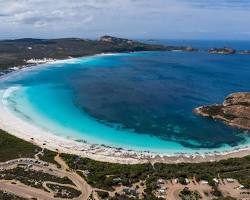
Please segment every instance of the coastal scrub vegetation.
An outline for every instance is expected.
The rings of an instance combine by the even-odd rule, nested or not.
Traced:
[[[51,163],[57,165],[58,167],[59,169],[60,167],[60,165],[54,160],[56,159],[54,159],[57,154],[56,152],[48,150],[49,149],[43,149],[42,154],[39,155],[39,159],[45,162]]]
[[[0,199],[7,200],[26,200],[26,199],[15,195],[4,191],[0,191]]]
[[[64,186],[58,185],[47,183],[47,187],[54,191],[55,193],[54,197],[59,198],[63,198],[72,199],[80,196],[81,194],[81,192],[80,191],[75,189],[71,187]]]
[[[159,163],[152,165],[150,163],[133,165],[119,164],[115,164],[104,162],[95,161],[87,158],[81,158],[75,155],[61,154],[62,157],[73,170],[88,171],[88,175],[84,176],[88,183],[94,187],[112,191],[114,186],[119,184],[114,180],[120,179],[120,183],[126,186],[130,186],[140,180],[146,180],[146,186],[145,194],[150,195],[157,187],[157,180],[161,178],[169,180],[176,178],[191,178],[195,177],[197,181],[206,180],[212,187],[215,184],[213,180],[215,178],[230,178],[237,179],[246,188],[250,188],[250,156],[242,158],[233,158],[216,162],[192,163],[169,164]]]
[[[217,198],[212,200],[237,200],[235,198],[231,197],[221,197]]]
[[[196,191],[192,191],[187,188],[184,188],[180,193],[179,195],[182,200],[197,200],[202,199],[201,195]]]
[[[106,190],[112,190],[112,186],[119,184],[115,179],[119,178],[124,186],[129,186],[134,183],[138,182],[141,180],[145,180],[149,174],[153,173],[153,168],[151,164],[124,165],[112,163],[95,161],[88,158],[81,158],[78,156],[63,154],[60,156],[66,161],[70,168],[77,170],[82,170],[91,172],[86,176],[86,178],[89,184],[97,188],[100,188]],[[78,173],[81,175],[83,173]]]
[[[36,153],[37,152],[41,150],[41,148],[23,140],[9,134],[2,130],[0,130],[0,162],[4,162],[9,160],[24,157],[29,158],[33,158]]]
[[[1,172],[0,181],[1,179],[8,180],[16,180],[21,182],[26,185],[37,188],[44,189],[43,186],[43,182],[47,181],[64,184],[69,184],[74,186],[74,183],[67,177],[60,177],[54,176],[50,174],[45,173],[41,171],[37,171],[30,169],[28,169],[28,170],[21,167],[17,167],[17,168],[5,170]]]
[[[214,184],[213,178],[218,177],[219,174],[221,178],[232,178],[236,179],[247,188],[250,188],[250,155],[242,158],[232,158],[227,160],[223,160],[216,162],[193,163],[171,164],[156,163],[154,166],[155,171],[154,176],[168,179],[175,178],[183,177],[188,178],[195,177],[197,181],[203,180],[207,180],[211,186]]]

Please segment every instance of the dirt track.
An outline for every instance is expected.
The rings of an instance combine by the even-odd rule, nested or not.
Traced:
[[[34,159],[24,158],[6,162],[0,164],[0,167],[4,168],[4,169],[16,167],[18,163],[19,164],[28,164],[32,163],[32,169],[37,170],[41,170],[45,173],[60,177],[68,177],[75,185],[76,186],[72,188],[74,188],[82,192],[82,193],[78,198],[74,198],[74,200],[87,200],[91,193],[92,193],[92,189],[83,178],[76,173],[77,172],[70,171],[68,165],[61,159],[59,155],[55,156],[56,163],[57,161],[60,166],[61,164],[61,169],[59,169],[55,166],[50,164],[49,166],[44,166],[44,162],[40,161],[39,162],[41,163],[36,163],[34,162],[38,159]],[[17,195],[25,198],[29,198],[34,197],[40,200],[53,200],[57,199],[58,200],[60,198],[53,198],[54,194],[52,193],[45,192],[44,190],[34,188],[23,184],[19,182],[6,180],[2,180],[1,182],[0,180],[0,190],[6,191]],[[17,184],[12,184],[14,182]],[[46,181],[44,184],[45,184],[46,187]],[[63,184],[59,184],[57,185],[61,185]]]

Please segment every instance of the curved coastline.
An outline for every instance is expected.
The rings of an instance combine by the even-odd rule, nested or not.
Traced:
[[[14,115],[8,108],[6,105],[6,99],[15,88],[9,88],[9,89],[1,91],[3,98],[1,101],[0,108],[1,115],[0,118],[0,128],[18,137],[23,139],[34,143],[42,147],[48,148],[52,150],[59,150],[60,152],[69,153],[91,158],[96,160],[130,164],[148,162],[163,162],[167,163],[186,162],[198,162],[211,161],[218,160],[231,157],[242,157],[250,153],[250,147],[241,147],[243,148],[236,147],[233,149],[228,151],[220,152],[209,153],[201,154],[196,153],[192,154],[186,154],[182,153],[174,155],[170,155],[133,150],[127,150],[119,148],[105,146],[100,144],[96,145],[85,143],[78,142],[73,140],[64,138],[60,136],[55,135],[23,120]],[[75,59],[66,59],[68,60],[55,61],[55,63],[61,62],[65,63]],[[43,64],[42,65],[34,66],[34,68],[43,67],[48,67],[51,65]],[[5,75],[0,78],[2,80],[8,79],[9,74]],[[29,67],[24,69],[26,70],[33,69]],[[18,70],[13,73],[18,73]]]
[[[106,56],[114,55],[129,54],[127,53],[99,53],[101,54],[97,54],[86,56],[85,56],[74,58],[60,59],[46,62],[46,63],[29,64],[19,67],[10,68],[10,71],[2,75],[0,75],[0,82],[5,80],[17,73],[21,72],[19,71],[24,71],[36,69],[48,67],[50,67],[55,64],[63,63],[67,63],[74,62],[81,59],[90,59],[95,57]]]

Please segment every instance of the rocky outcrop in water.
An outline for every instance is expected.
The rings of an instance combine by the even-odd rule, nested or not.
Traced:
[[[241,54],[245,54],[249,55],[250,54],[250,50],[245,50],[238,52]]]
[[[195,48],[189,46],[185,48],[184,51],[190,51],[188,52],[199,51],[197,50],[199,49]]]
[[[236,50],[231,48],[212,48],[207,51],[211,54],[235,54],[236,52]]]
[[[239,92],[241,93],[234,93],[225,98],[223,104],[218,104],[207,106],[202,106],[195,109],[195,112],[202,116],[220,120],[231,126],[239,128],[246,129],[250,130],[250,93],[245,93]]]

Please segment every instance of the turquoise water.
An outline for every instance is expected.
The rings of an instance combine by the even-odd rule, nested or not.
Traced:
[[[8,98],[8,107],[15,115],[55,134],[77,140],[83,140],[93,144],[102,144],[129,149],[171,154],[176,153],[186,153],[222,151],[245,146],[249,144],[249,136],[242,131],[230,128],[219,122],[197,116],[192,111],[195,107],[206,104],[221,102],[227,94],[238,91],[249,91],[250,64],[250,57],[245,55],[234,55],[230,56],[218,55],[210,55],[205,53],[165,52],[148,52],[146,53],[122,54],[91,57],[71,60],[59,63],[45,65],[41,67],[22,71],[12,75],[7,80],[0,82],[0,89],[6,89],[15,86],[19,87]]]

